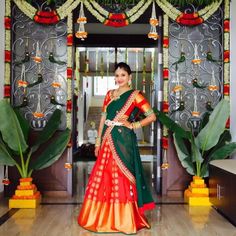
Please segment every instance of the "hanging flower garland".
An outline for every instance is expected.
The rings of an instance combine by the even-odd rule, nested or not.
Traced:
[[[148,8],[152,1],[156,1],[159,7],[173,20],[181,24],[191,26],[200,24],[207,19],[218,9],[221,4],[223,0],[215,1],[205,7],[198,12],[190,13],[184,13],[179,10],[172,5],[168,0],[150,0],[146,1],[142,0],[130,10],[124,13],[111,13],[106,10],[102,7],[94,0],[82,1],[86,7],[97,20],[102,23],[109,26],[115,27],[119,27],[126,26],[130,23],[132,23],[138,19],[145,11]],[[13,0],[18,7],[23,13],[36,22],[44,24],[54,24],[65,18],[79,5],[82,0],[68,0],[61,6],[57,10],[51,11],[44,11],[38,10],[26,1],[22,0]]]
[[[11,64],[11,2],[9,1],[5,1],[5,20],[4,18],[5,24],[5,71],[4,76],[5,74],[4,83],[4,98],[10,100],[11,92],[10,78]]]
[[[89,1],[85,1],[84,4],[89,12],[100,22],[103,23],[105,21],[106,17],[103,16],[99,13],[101,12],[99,12],[94,9],[93,8]]]
[[[139,17],[140,19],[141,14],[142,16],[144,12],[145,12],[152,2],[152,0],[149,0],[144,3],[144,4],[136,13],[129,17],[129,19],[128,19],[130,23],[131,23],[135,22]]]
[[[229,0],[225,0],[224,3],[224,45],[224,53],[223,57],[224,61],[224,83],[223,90],[224,98],[228,100],[230,100],[230,59],[229,61],[230,55],[230,27],[229,29],[230,23],[230,2]],[[230,126],[230,118],[229,118],[226,124],[226,128],[229,128]]]
[[[164,113],[168,113],[169,109],[168,98],[168,88],[169,70],[168,71],[169,61],[169,18],[167,14],[165,14],[163,18],[164,18],[163,21],[163,101],[162,110]],[[162,169],[168,169],[167,153],[166,154],[168,147],[168,130],[166,126],[163,126],[162,135],[162,142],[163,156],[163,160]]]
[[[67,117],[67,127],[71,129],[72,125],[72,85],[73,72],[72,69],[72,48],[73,42],[71,45],[71,37],[73,30],[73,18],[72,13],[68,15],[67,22],[67,102],[66,107]]]
[[[82,40],[85,40],[83,39],[87,38],[87,31],[86,33],[84,25],[87,23],[87,18],[86,18],[84,13],[83,2],[81,2],[79,17],[78,16],[77,23],[79,24],[79,28],[77,32],[75,34],[76,37]]]
[[[55,24],[59,22],[61,20],[65,18],[78,6],[81,1],[82,0],[68,0],[60,7],[56,10],[50,11],[46,11],[38,10],[31,5],[31,4],[26,1],[22,0],[13,0],[14,2],[21,11],[27,16],[31,19],[38,23],[45,24]]]
[[[166,0],[156,0],[156,2],[159,6],[169,17],[170,18],[180,24],[190,26],[198,25],[202,23],[207,20],[210,16],[214,14],[214,12],[218,9],[221,4],[223,0],[215,1],[213,2],[209,5],[205,7],[198,12],[188,13],[184,13],[179,10]]]
[[[142,0],[135,6],[132,9],[125,13],[111,13],[107,11],[102,7],[95,1],[85,1],[84,4],[89,12],[100,22],[108,26],[117,27],[121,27],[126,26],[130,23],[132,23],[138,19],[146,10],[150,4],[151,4],[152,0],[144,1]]]
[[[150,19],[149,22],[151,26],[150,31],[148,34],[148,38],[153,38],[151,39],[157,40],[159,37],[158,33],[157,35],[156,27],[157,27],[159,23],[157,18],[156,15],[155,3],[153,0],[152,10],[152,14]]]

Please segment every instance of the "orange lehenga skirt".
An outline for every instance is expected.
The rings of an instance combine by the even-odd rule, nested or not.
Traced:
[[[86,189],[84,201],[78,219],[79,225],[88,230],[101,233],[121,232],[127,234],[133,234],[143,228],[150,228],[150,226],[145,218],[144,214],[139,210],[137,203],[137,193],[135,184],[131,183],[125,175],[120,169],[113,157],[108,140],[106,140],[101,148],[100,153],[93,169]]]

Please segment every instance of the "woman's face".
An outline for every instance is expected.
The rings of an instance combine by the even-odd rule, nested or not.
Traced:
[[[116,84],[120,87],[125,87],[129,85],[129,81],[131,80],[131,75],[127,74],[129,73],[123,69],[118,67],[115,72],[115,80]]]

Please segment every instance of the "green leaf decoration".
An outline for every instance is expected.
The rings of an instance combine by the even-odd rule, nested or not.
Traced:
[[[15,166],[16,164],[16,162],[11,156],[6,148],[6,147],[1,138],[0,139],[0,165]]]
[[[29,140],[28,139],[30,128],[28,121],[22,116],[19,110],[20,109],[14,109],[14,111],[16,115],[20,125],[23,133],[24,135],[25,140]]]
[[[204,178],[209,176],[209,163],[203,163],[201,167],[200,174],[200,176]]]
[[[191,156],[191,149],[190,151],[188,147],[191,147],[191,143],[188,141],[190,140],[184,139],[181,137],[176,133],[174,134],[175,136],[175,141],[181,151],[182,152],[187,156]]]
[[[21,128],[20,124],[14,111],[10,104],[5,100],[1,100],[0,103],[1,112],[0,113],[0,133],[1,131],[3,141],[8,145],[8,147],[14,151],[19,153],[20,151],[25,152],[28,147],[28,146],[25,140],[24,134]]]
[[[192,139],[191,142],[192,157],[192,161],[195,162],[202,163],[204,159],[203,159],[199,149],[196,144],[195,141],[195,139]]]
[[[200,130],[201,130],[205,127],[209,120],[210,113],[209,112],[205,112],[202,117],[202,121],[200,126]]]
[[[41,144],[46,142],[47,141],[51,138],[58,128],[60,124],[61,120],[61,116],[62,114],[61,110],[57,109],[56,109],[52,115],[44,128],[40,133],[38,136],[34,145],[32,148],[32,152],[35,152]]]
[[[158,110],[154,108],[155,109],[153,109],[157,116],[158,120],[159,121],[164,125],[170,130],[174,133],[177,133],[179,137],[188,138],[192,137],[191,136],[191,133],[188,131],[186,131],[180,126],[171,119],[166,115],[165,114],[165,113]]]
[[[59,159],[64,151],[69,141],[70,137],[70,131],[71,130],[67,129],[66,130],[60,133],[59,136],[54,139],[53,140],[45,149],[30,166],[30,169],[35,170],[37,170],[45,168],[51,165]]]
[[[207,160],[211,159],[211,157],[214,153],[215,151],[231,141],[231,135],[229,130],[225,130],[221,135],[219,140],[217,144],[212,148],[211,148],[209,153],[208,154],[206,158]]]
[[[181,144],[181,142],[178,136],[178,138],[177,138],[175,134],[174,135],[174,141],[178,157],[183,167],[187,169],[186,170],[190,175],[194,175],[195,174],[194,163],[193,165],[191,155],[186,155],[183,151],[182,153],[183,148],[180,148],[179,144],[180,145],[184,145],[183,143]],[[176,140],[178,139],[178,141]]]
[[[209,118],[209,122],[207,124],[200,132],[196,138],[196,144],[202,151],[206,151],[216,145],[219,139],[225,128],[225,125],[227,120],[229,116],[230,111],[229,102],[226,100],[222,99],[217,105],[212,113]]]
[[[212,154],[210,159],[209,162],[213,160],[215,160],[224,159],[230,155],[235,152],[236,148],[236,142],[232,142],[232,143],[227,144],[218,149],[213,153]]]

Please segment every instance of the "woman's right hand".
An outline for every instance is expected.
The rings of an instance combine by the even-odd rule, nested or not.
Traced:
[[[97,158],[100,150],[100,146],[96,146],[95,148],[95,152],[94,153]]]

